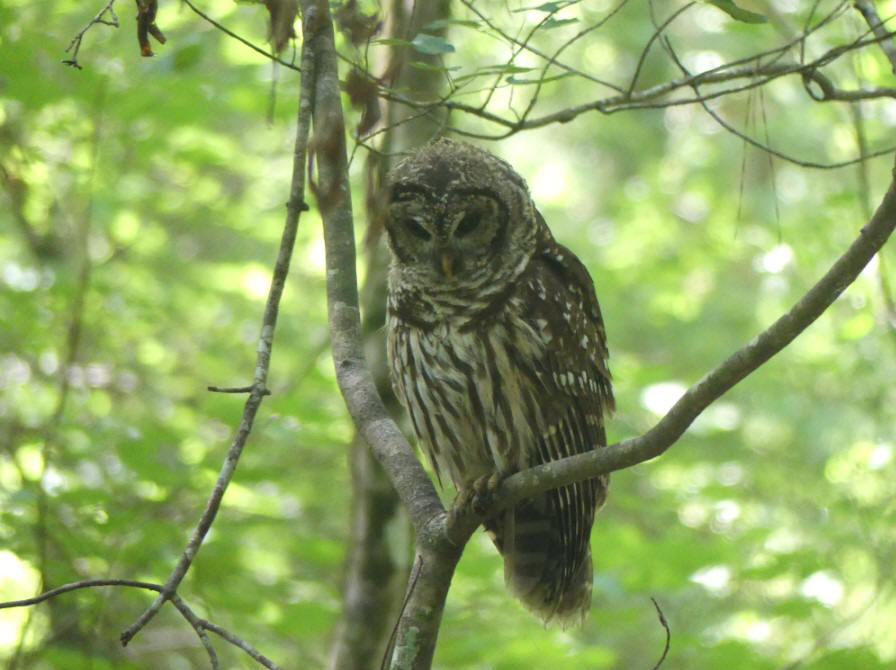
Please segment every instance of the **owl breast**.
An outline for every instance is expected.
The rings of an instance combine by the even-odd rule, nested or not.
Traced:
[[[542,372],[547,351],[552,339],[545,320],[524,318],[524,306],[519,298],[511,296],[500,309],[479,320],[448,318],[426,327],[406,323],[389,311],[389,353],[396,391],[408,409],[414,428],[439,476],[446,472],[458,487],[495,472],[511,472],[530,465],[526,455],[532,453],[535,439],[546,431],[543,409],[545,385]]]

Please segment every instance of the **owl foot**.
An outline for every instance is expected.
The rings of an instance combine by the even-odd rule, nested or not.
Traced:
[[[482,476],[460,489],[452,507],[451,514],[455,516],[461,516],[469,512],[481,518],[485,517],[494,504],[494,495],[503,480],[507,478],[512,472],[497,471],[489,475]]]

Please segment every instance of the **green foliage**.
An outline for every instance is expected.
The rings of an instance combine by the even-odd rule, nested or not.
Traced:
[[[80,72],[60,65],[70,39],[100,7],[52,1],[0,5],[0,599],[24,598],[51,586],[94,576],[164,581],[203,507],[239,420],[244,398],[206,392],[207,384],[240,385],[251,380],[260,317],[282,225],[291,163],[297,80],[281,67],[268,125],[271,66],[175,4],[163,4],[157,21],[169,40],[152,59],[139,59],[130,7],[120,6],[121,30],[95,25],[84,38]],[[595,608],[581,630],[545,630],[505,593],[499,558],[484,535],[476,535],[463,558],[449,598],[435,665],[442,668],[650,668],[658,659],[665,638],[649,596],[656,597],[673,631],[667,668],[718,669],[893,667],[896,608],[892,571],[896,514],[896,358],[877,266],[871,268],[792,346],[724,397],[661,459],[614,475],[609,503],[595,524]],[[490,144],[528,179],[535,200],[559,239],[576,251],[593,273],[607,324],[619,410],[608,426],[613,441],[649,429],[675,395],[771,322],[810,286],[862,227],[864,197],[876,202],[889,178],[886,157],[868,165],[869,191],[861,191],[858,168],[813,172],[767,157],[724,132],[696,106],[586,116]],[[347,444],[353,434],[328,361],[322,248],[316,211],[304,214],[274,344],[270,389],[216,523],[180,593],[200,614],[242,636],[285,667],[322,667],[339,610],[348,516]],[[63,596],[29,610],[0,610],[0,657],[28,668],[197,668],[206,662],[187,624],[168,609],[124,651],[116,636],[153,598],[147,591],[107,588]],[[487,99],[481,85],[497,81],[496,112],[524,109],[538,81],[544,113],[603,96],[608,90],[508,47],[476,15],[459,15],[408,42],[380,40],[380,45],[440,55],[470,105]],[[718,109],[757,135],[805,158],[838,160],[856,153],[854,118],[841,107],[811,103],[796,81],[724,98]],[[597,31],[562,54],[580,70],[625,83],[654,29],[639,2],[627,4],[610,30]],[[671,29],[688,62],[731,59],[756,50],[757,31],[718,2]],[[548,3],[503,13],[503,3],[478,3],[514,30],[550,18],[557,29],[537,33],[535,45],[550,54],[578,29],[604,18],[607,3]],[[264,22],[256,8],[217,3],[208,10],[234,30],[263,42]],[[845,81],[886,85],[887,65],[872,50],[836,71]],[[868,141],[881,146],[892,132],[892,110],[879,102],[861,106]],[[651,86],[678,75],[658,49],[647,56],[639,85]],[[225,667],[257,667],[241,652],[216,641]],[[835,25],[820,38],[826,47],[856,37]],[[453,116],[468,131],[495,132],[482,120]],[[357,203],[363,202],[360,153],[353,164]],[[801,26],[806,7],[783,17]],[[884,257],[893,285],[893,242]]]
[[[704,0],[709,4],[714,5],[736,20],[747,23],[764,23],[768,21],[767,17],[761,14],[746,10],[738,6],[731,0]]]
[[[415,36],[411,42],[412,46],[421,53],[429,55],[436,55],[454,52],[455,47],[443,38],[425,33],[420,33]]]

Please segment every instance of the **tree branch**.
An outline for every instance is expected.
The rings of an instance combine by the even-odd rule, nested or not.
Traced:
[[[881,47],[891,64],[894,74],[896,74],[896,47],[892,44],[893,33],[887,30],[876,9],[870,0],[854,0],[854,7],[862,14],[875,36],[879,38]]]
[[[857,277],[870,260],[884,245],[896,226],[896,182],[892,182],[874,215],[847,250],[828,271],[791,309],[741,349],[737,351],[687,390],[669,411],[654,427],[641,436],[624,440],[608,447],[556,461],[515,474],[504,481],[496,493],[497,506],[490,513],[540,492],[632,466],[661,455],[678,439],[703,410],[785,347],[818,318]]]
[[[78,69],[82,69],[78,61],[78,55],[84,36],[90,28],[97,24],[108,25],[114,27],[119,27],[119,21],[113,9],[115,0],[108,0],[105,6],[90,20],[86,26],[77,33],[65,50],[66,53],[71,52],[71,57],[62,61],[62,63]],[[108,13],[109,18],[105,18]]]
[[[363,438],[357,435],[350,445],[349,460],[352,479],[351,526],[348,545],[341,620],[333,637],[332,652],[327,665],[329,670],[373,670],[381,668],[382,659],[390,657],[392,639],[397,633],[395,622],[407,608],[405,595],[411,566],[406,563],[408,555],[403,546],[396,547],[395,532],[386,534],[387,526],[407,527],[407,521],[395,489]],[[366,221],[365,239],[359,250],[367,270],[360,292],[364,346],[370,371],[388,412],[396,418],[402,415],[402,407],[392,392],[386,352],[385,301],[390,254],[386,246],[383,222],[388,210],[388,198],[384,186],[394,153],[425,144],[445,126],[444,109],[433,115],[421,115],[404,106],[386,104],[381,111],[383,126],[377,149],[372,148],[364,164],[365,201],[356,218]],[[437,97],[444,77],[437,69],[422,69],[409,64],[414,61],[436,66],[443,60],[439,54],[412,54],[406,49],[388,49],[388,59],[377,66],[388,75],[391,86],[428,98]],[[406,0],[390,0],[381,11],[386,20],[382,35],[390,39],[416,35],[426,26],[450,17],[449,0],[435,0],[410,7]],[[444,37],[447,29],[427,27],[427,33]],[[362,144],[356,141],[353,150],[357,150]]]
[[[661,43],[671,59],[685,77],[690,79],[690,86],[694,92],[694,100],[700,103],[704,111],[724,129],[749,144],[758,148],[768,154],[807,168],[829,169],[858,163],[874,156],[892,152],[896,147],[891,147],[869,154],[861,154],[854,159],[833,163],[824,163],[804,160],[772,148],[767,140],[764,144],[736,128],[725,120],[722,116],[708,105],[707,100],[714,96],[703,95],[699,87],[702,82],[691,74],[677,54],[668,37],[663,34]],[[834,60],[856,45],[865,43],[861,37],[849,45],[842,45],[831,50],[821,57],[809,64],[800,66],[799,70],[803,77],[804,87],[809,95],[816,100],[825,100],[827,94],[836,95],[836,91],[828,79],[816,69]],[[814,80],[821,88],[823,92],[821,96],[816,95],[808,84]],[[653,3],[650,1],[651,15],[653,16]],[[879,41],[880,38],[876,37],[871,41]],[[761,82],[770,81],[772,76]],[[759,84],[752,83],[749,88]],[[840,92],[844,97],[847,92]]]
[[[420,537],[437,518],[445,515],[445,510],[433,485],[406,439],[385,409],[365,360],[362,345],[351,198],[347,180],[347,155],[333,29],[327,1],[302,0],[304,38],[314,56],[315,73],[313,114],[314,132],[312,140],[319,178],[313,187],[323,221],[326,253],[328,316],[337,380],[349,411],[357,427],[385,469],[408,511],[412,524]]]
[[[278,666],[245,641],[214,623],[198,617],[186,603],[176,593],[167,597],[185,619],[190,623],[208,654],[211,666],[215,670],[219,667],[217,655],[210,643],[205,631],[211,631],[243,650],[259,663],[270,670],[281,670]],[[0,602],[0,609],[31,606],[47,601],[57,596],[80,589],[108,586],[119,586],[137,588],[163,593],[165,587],[153,583],[127,579],[91,579],[66,584],[31,598],[14,601]]]
[[[185,549],[160,594],[147,610],[128,628],[120,636],[122,645],[126,645],[157,613],[165,601],[174,594],[190,566],[216,516],[225,492],[234,474],[241,454],[250,434],[255,416],[265,395],[269,394],[266,384],[270,364],[274,332],[279,311],[279,306],[288,273],[300,215],[307,207],[304,201],[304,181],[312,94],[311,87],[314,80],[313,62],[307,43],[302,50],[302,79],[298,109],[297,130],[293,159],[293,170],[285,224],[261,325],[253,383],[248,389],[249,396],[245,403],[242,418],[205,509]]]
[[[333,30],[328,4],[323,0],[302,0],[304,38],[314,54],[316,79],[313,112],[314,134],[312,141],[319,177],[312,185],[323,221],[326,253],[328,312],[334,362],[338,384],[357,428],[383,466],[407,510],[416,535],[418,569],[411,584],[407,603],[397,629],[393,668],[426,668],[430,666],[449,584],[463,547],[448,540],[446,529],[447,515],[431,481],[405,438],[389,415],[378,393],[363,354],[357,282],[355,268],[356,258],[350,193],[347,181],[347,156]]]
[[[278,63],[290,69],[301,72],[303,70],[293,63],[283,60],[278,56],[267,51],[232,31],[200,10],[189,0],[182,0],[194,13],[225,34],[238,41],[259,54],[270,60]]]

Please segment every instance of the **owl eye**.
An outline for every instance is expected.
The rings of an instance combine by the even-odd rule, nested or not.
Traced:
[[[455,237],[463,237],[473,232],[479,225],[481,221],[481,214],[473,212],[475,213],[467,213],[457,226],[454,232]]]
[[[413,235],[422,240],[431,240],[431,234],[413,218],[404,219],[403,226]]]

